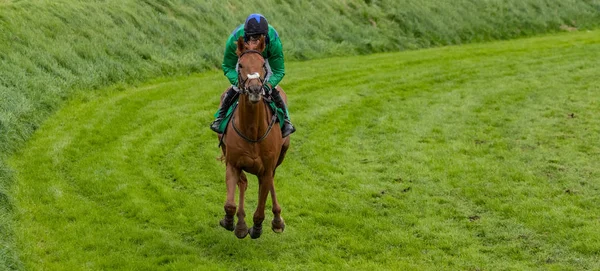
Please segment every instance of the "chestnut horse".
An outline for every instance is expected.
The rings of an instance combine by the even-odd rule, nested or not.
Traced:
[[[243,238],[249,233],[252,239],[260,237],[262,230],[262,224],[265,218],[265,204],[269,193],[271,194],[273,218],[271,225],[274,232],[282,233],[285,226],[284,221],[280,214],[281,208],[277,200],[274,184],[274,178],[276,167],[282,163],[290,142],[289,137],[283,138],[279,124],[275,122],[272,112],[264,99],[263,86],[265,82],[266,70],[265,60],[261,54],[265,47],[264,37],[256,46],[247,45],[241,37],[237,42],[238,68],[238,87],[240,91],[238,104],[222,137],[222,147],[223,157],[226,164],[226,175],[227,197],[225,205],[225,217],[220,221],[220,225],[230,231],[235,230],[235,235],[239,238]],[[248,181],[244,172],[258,176],[259,186],[258,205],[253,217],[253,226],[249,230],[245,222],[244,199]],[[239,206],[236,213],[236,204],[235,200],[236,184],[239,189]],[[283,98],[287,103],[287,98],[282,89],[278,88]],[[234,213],[238,220],[234,228]]]

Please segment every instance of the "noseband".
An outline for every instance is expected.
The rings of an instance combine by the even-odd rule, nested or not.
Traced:
[[[247,94],[249,93],[247,86],[246,88],[246,83],[250,80],[257,79],[260,81],[260,85],[261,89],[263,89],[265,82],[264,77],[260,77],[259,73],[248,74],[246,78],[247,79],[243,79],[241,74],[241,70],[239,67],[239,61],[245,54],[254,53],[259,55],[263,60],[264,62],[264,58],[260,52],[256,50],[249,50],[242,52],[238,58],[238,65],[237,69],[238,77],[238,89],[240,89],[242,93]],[[266,63],[265,61],[263,65],[264,72],[265,76],[267,73]]]

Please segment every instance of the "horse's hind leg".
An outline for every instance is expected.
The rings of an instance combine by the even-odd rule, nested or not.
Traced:
[[[244,207],[245,205],[245,194],[247,187],[248,182],[245,173],[241,172],[239,181],[237,183],[240,191],[239,194],[239,207],[237,213],[238,222],[235,228],[235,234],[239,239],[244,238],[248,234],[248,230],[247,225],[245,222],[245,216],[246,216]]]
[[[277,199],[275,190],[274,183],[272,183],[270,189],[273,207],[272,206],[272,211],[274,215],[274,219],[272,221],[272,230],[277,233],[280,233],[284,231],[285,225],[284,221],[280,214],[281,212],[281,208],[279,204]]]
[[[271,185],[270,190],[272,201],[273,206],[272,210],[274,215],[274,218],[272,222],[272,230],[277,233],[280,233],[284,231],[285,225],[284,221],[280,214],[281,212],[281,208],[278,202],[275,191],[274,182]],[[276,166],[279,166],[283,161],[285,157],[287,151],[289,147],[289,137],[284,139],[284,140],[278,161]],[[275,171],[274,169],[273,175],[275,175]]]
[[[285,157],[287,151],[289,147],[289,143],[290,143],[289,137],[286,137],[282,145],[282,149],[281,149],[277,164],[275,165],[278,166],[283,162],[283,161]]]

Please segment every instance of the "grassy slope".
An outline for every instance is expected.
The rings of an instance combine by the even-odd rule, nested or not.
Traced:
[[[556,32],[563,25],[586,29],[600,26],[600,0],[575,0],[453,1],[399,1],[395,0],[375,1],[343,0],[320,2],[267,0],[255,1],[229,1],[227,5],[212,1],[122,0],[88,1],[56,0],[52,1],[3,1],[0,5],[0,110],[0,158],[13,151],[25,141],[47,117],[75,92],[101,88],[118,83],[139,83],[155,77],[204,71],[220,65],[223,44],[231,30],[243,20],[248,13],[259,11],[265,14],[283,35],[288,60],[360,54],[520,37],[541,33]],[[8,177],[4,163],[0,161],[0,177]]]
[[[291,152],[275,179],[288,228],[281,236],[268,231],[258,240],[239,240],[218,226],[225,195],[224,166],[214,159],[219,155],[214,134],[207,127],[218,101],[215,92],[227,86],[219,72],[158,82],[132,89],[101,92],[95,96],[82,95],[49,119],[11,163],[17,171],[14,193],[16,201],[16,236],[23,266],[29,269],[217,269],[393,269],[514,270],[533,269],[579,270],[600,268],[600,202],[598,197],[600,174],[596,159],[600,154],[600,94],[597,64],[600,59],[600,32],[596,31],[504,42],[347,58],[338,58],[290,64],[284,85],[290,97],[292,117],[299,130],[293,137]],[[255,208],[256,183],[251,181],[247,213]]]
[[[285,1],[275,0],[230,1],[225,5],[217,1],[151,0],[123,0],[89,1],[55,0],[19,1],[5,0],[0,3],[0,244],[0,266],[14,266],[18,261],[15,255],[10,255],[11,233],[10,226],[11,200],[8,191],[13,181],[12,172],[4,161],[27,140],[43,122],[70,97],[115,84],[134,85],[152,78],[205,71],[219,65],[223,42],[233,27],[241,22],[248,13],[259,11],[265,14],[277,28],[284,39],[287,60],[359,54],[520,37],[558,31],[562,25],[584,29],[600,27],[600,0],[543,0],[435,1],[383,0],[379,1],[339,0],[320,2]]]

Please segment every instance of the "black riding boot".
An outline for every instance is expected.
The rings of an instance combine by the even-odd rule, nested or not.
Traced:
[[[229,88],[224,97],[221,105],[218,110],[218,115],[216,119],[214,120],[210,126],[211,130],[215,131],[217,133],[221,133],[219,130],[221,123],[225,117],[228,110],[232,103],[235,99],[236,93],[234,89],[233,88]]]
[[[285,119],[284,124],[282,130],[282,137],[284,138],[295,132],[296,130],[290,121],[288,114],[287,106],[280,95],[279,91],[276,89],[272,89],[271,94],[270,94],[277,107],[278,107],[283,110]]]

